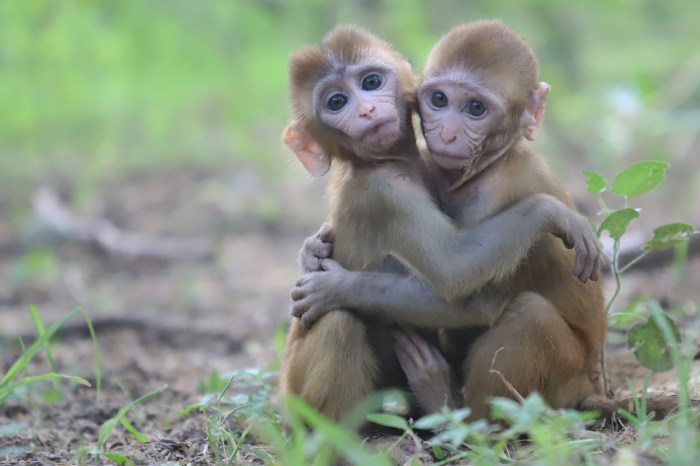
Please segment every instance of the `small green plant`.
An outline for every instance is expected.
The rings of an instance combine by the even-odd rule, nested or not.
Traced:
[[[652,237],[644,245],[640,254],[623,267],[619,266],[619,256],[621,240],[631,222],[639,216],[639,211],[631,206],[631,199],[651,191],[659,186],[666,178],[666,173],[670,165],[660,161],[641,161],[624,169],[615,177],[610,185],[611,192],[623,199],[623,207],[616,210],[609,208],[602,195],[609,183],[602,175],[591,171],[584,172],[587,179],[587,190],[597,195],[604,219],[597,230],[599,236],[607,230],[613,242],[613,251],[610,259],[611,269],[615,282],[615,289],[606,306],[608,316],[621,288],[620,276],[650,252],[675,246],[685,242],[695,231],[692,226],[682,223],[673,223],[660,226],[654,229]],[[662,333],[659,319],[664,319],[670,332],[666,337],[679,340],[681,335],[675,323],[670,317],[654,318],[647,313],[646,321],[631,328],[627,335],[628,344],[641,364],[649,369],[657,371],[669,369],[672,365],[669,342]],[[640,312],[639,301],[634,306],[625,308],[620,315],[611,315],[611,324],[626,322],[632,318],[642,317],[644,313]],[[609,384],[605,370],[605,358],[602,352],[601,360],[605,390],[609,391]]]
[[[343,425],[332,422],[295,396],[283,399],[284,408],[280,414],[279,404],[273,401],[276,390],[274,383],[278,378],[278,371],[249,369],[236,371],[226,375],[212,374],[209,381],[209,387],[217,386],[222,379],[227,378],[227,385],[215,393],[206,393],[200,401],[184,408],[179,415],[184,416],[197,409],[209,413],[208,424],[204,431],[212,456],[212,461],[219,466],[235,464],[239,452],[244,451],[258,458],[266,464],[281,464],[295,466],[315,465],[320,466],[335,464],[338,457],[342,457],[354,464],[377,466],[390,465],[389,456],[386,452],[376,453],[363,444],[363,440],[357,435],[357,428],[369,413],[377,410],[386,403],[386,398],[395,398],[393,392],[379,393],[360,405],[348,417],[348,423]]]
[[[169,387],[165,386],[162,386],[149,392],[135,400],[130,402],[119,410],[116,415],[104,422],[100,429],[98,439],[98,448],[103,449],[110,434],[113,428],[119,423],[141,443],[144,443],[149,439],[137,430],[128,420],[126,416],[129,411],[135,406],[165,391]]]
[[[99,349],[91,322],[84,310],[77,308],[60,319],[47,328],[45,328],[35,308],[31,306],[29,310],[37,332],[37,338],[28,348],[24,348],[24,343],[20,340],[23,350],[22,354],[10,367],[0,380],[0,405],[14,392],[21,387],[26,387],[36,383],[49,381],[54,382],[54,391],[60,392],[60,381],[65,380],[91,387],[90,383],[81,377],[57,373],[50,346],[50,340],[61,327],[75,316],[82,313],[89,328],[95,349],[96,367],[96,382],[98,397],[101,384],[101,372],[99,354]],[[51,372],[38,375],[28,375],[27,370],[30,362],[41,350],[45,350],[51,368]]]
[[[471,411],[467,408],[452,410],[445,408],[442,412],[429,415],[415,421],[408,421],[398,416],[383,414],[370,414],[367,419],[378,424],[404,430],[396,444],[408,436],[420,444],[421,440],[415,435],[415,429],[432,431],[436,434],[427,442],[437,460],[436,465],[450,464],[465,459],[471,463],[489,465],[514,463],[536,459],[541,464],[561,465],[571,463],[576,456],[590,457],[599,444],[596,438],[569,439],[572,432],[582,431],[589,421],[595,417],[592,413],[585,413],[573,410],[551,410],[539,393],[533,393],[521,401],[499,398],[493,399],[491,403],[494,419],[503,421],[506,427],[481,420],[471,423],[464,422]],[[524,440],[524,435],[528,435],[528,441]]]

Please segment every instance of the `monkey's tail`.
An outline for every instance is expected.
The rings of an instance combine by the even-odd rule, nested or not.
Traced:
[[[628,421],[618,412],[622,409],[633,415],[647,414],[654,413],[654,419],[663,419],[679,409],[678,395],[661,395],[649,394],[646,400],[646,413],[639,413],[633,397],[611,398],[606,398],[602,396],[591,396],[587,398],[580,404],[579,409],[589,411],[597,411],[601,420],[613,426],[624,426]],[[690,402],[692,407],[700,406],[700,400],[691,399]]]

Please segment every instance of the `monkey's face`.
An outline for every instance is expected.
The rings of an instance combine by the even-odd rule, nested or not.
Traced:
[[[441,167],[447,169],[464,169],[475,165],[479,159],[501,151],[510,140],[508,129],[504,127],[506,112],[506,103],[497,92],[478,82],[466,73],[457,73],[423,81],[418,92],[418,103],[424,136],[432,158]]]
[[[396,144],[402,134],[405,124],[406,106],[401,97],[396,75],[393,71],[385,67],[369,63],[360,65],[339,67],[338,71],[326,79],[319,82],[315,90],[315,101],[316,117],[326,126],[338,132],[342,143],[359,156],[372,158],[373,154],[386,151]]]

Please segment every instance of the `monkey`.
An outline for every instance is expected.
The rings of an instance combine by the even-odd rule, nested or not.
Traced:
[[[397,335],[395,350],[412,392],[423,412],[435,412],[444,407],[469,406],[471,420],[489,417],[487,399],[495,396],[514,397],[513,389],[523,396],[537,390],[553,408],[576,407],[591,397],[604,396],[598,358],[607,330],[601,285],[595,280],[580,280],[568,272],[579,260],[551,235],[541,235],[501,273],[490,273],[487,280],[473,279],[480,274],[463,275],[461,281],[451,276],[457,288],[447,289],[418,270],[408,276],[346,265],[339,234],[348,234],[352,225],[338,223],[330,216],[335,235],[332,260],[327,258],[330,246],[319,237],[310,243],[321,244],[316,262],[324,269],[301,276],[292,290],[293,314],[303,319],[308,315],[320,325],[338,309],[346,309],[362,318],[397,324],[440,329],[439,351],[413,331]],[[437,43],[429,55],[415,99],[429,155],[429,181],[435,190],[440,208],[462,229],[483,235],[466,247],[475,248],[470,264],[489,271],[514,244],[532,238],[522,229],[535,219],[519,218],[509,212],[531,199],[555,198],[574,211],[569,194],[531,143],[537,137],[550,85],[538,81],[538,65],[533,52],[524,40],[500,21],[476,21],[453,29]],[[463,264],[459,259],[440,257],[442,237],[425,232],[422,251],[455,274],[454,264]],[[484,321],[465,323],[464,315],[485,317]],[[496,228],[491,222],[505,218],[511,221]],[[475,339],[473,330],[482,324],[485,328]],[[466,252],[459,249],[449,249],[452,256]],[[404,232],[394,232],[394,237],[404,239]],[[458,366],[451,370],[447,360]]]
[[[428,189],[428,172],[418,149],[411,118],[417,87],[409,64],[383,40],[354,26],[339,26],[328,34],[319,46],[306,47],[291,56],[289,66],[289,81],[293,118],[283,133],[283,140],[311,175],[322,176],[334,167],[328,189],[330,204],[329,220],[333,230],[333,258],[348,270],[385,272],[390,275],[410,271],[403,299],[409,298],[412,304],[406,307],[416,326],[429,321],[437,328],[490,324],[494,316],[487,312],[466,312],[459,299],[511,274],[541,237],[550,233],[577,252],[571,262],[573,277],[586,283],[597,277],[600,257],[596,239],[586,221],[565,203],[546,193],[532,193],[474,228],[461,230],[439,209]],[[282,393],[294,393],[331,419],[342,420],[356,403],[381,387],[402,385],[404,377],[390,340],[390,324],[367,314],[361,316],[340,306],[320,318],[307,310],[292,321],[287,338],[281,381]]]

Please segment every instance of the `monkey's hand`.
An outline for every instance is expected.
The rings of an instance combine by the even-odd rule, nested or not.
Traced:
[[[342,293],[344,289],[348,287],[349,278],[352,273],[343,268],[340,264],[330,259],[325,259],[321,261],[322,272],[314,272],[303,275],[299,278],[290,293],[293,302],[291,310],[291,315],[299,318],[303,328],[309,328],[326,313],[333,310],[341,309],[343,305]]]
[[[409,386],[420,408],[427,414],[438,412],[445,406],[456,409],[457,405],[455,394],[453,390],[451,371],[447,361],[436,347],[425,340],[414,331],[407,330],[394,332],[394,345],[398,360],[407,378]]]
[[[302,274],[314,272],[322,271],[321,262],[324,259],[329,259],[332,257],[334,242],[334,232],[328,223],[324,223],[316,234],[307,238],[304,243],[299,253],[299,263]]]
[[[569,208],[564,204],[557,200],[556,212],[550,218],[550,232],[562,240],[566,248],[575,250],[576,256],[572,273],[584,284],[590,279],[594,281],[598,280],[600,270],[604,259],[597,236],[592,230],[590,223],[582,216]]]

